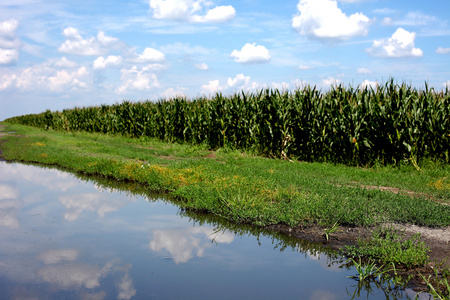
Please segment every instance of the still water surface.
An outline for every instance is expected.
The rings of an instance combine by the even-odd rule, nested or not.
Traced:
[[[249,227],[240,227],[216,218],[184,212],[159,195],[146,194],[142,187],[108,182],[99,179],[87,178],[58,170],[21,164],[0,162],[0,299],[325,299],[330,300],[351,299],[358,283],[346,276],[355,275],[355,270],[342,267],[338,257],[323,253],[320,245],[308,245],[300,241],[274,235]],[[373,285],[371,293],[361,290],[361,299],[395,299]],[[396,299],[409,299],[406,292],[401,292]]]

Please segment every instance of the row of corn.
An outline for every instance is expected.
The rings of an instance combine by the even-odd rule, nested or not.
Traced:
[[[253,93],[239,93],[226,97],[221,94],[209,99],[205,98],[189,99],[177,98],[155,102],[134,102],[126,101],[119,104],[80,108],[16,117],[6,120],[11,123],[17,123],[55,130],[118,133],[135,137],[149,136],[172,142],[205,143],[211,148],[227,147],[239,149],[252,149],[263,155],[312,161],[324,161],[357,165],[377,163],[390,164],[410,159],[415,163],[424,158],[449,161],[450,137],[450,90],[438,91],[425,85],[423,91],[405,84],[396,84],[393,79],[375,87],[361,87],[355,88],[338,85],[324,93],[311,86],[302,87],[291,92],[268,89]]]

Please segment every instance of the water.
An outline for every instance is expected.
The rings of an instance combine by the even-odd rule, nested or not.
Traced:
[[[326,252],[321,245],[310,245],[304,242],[268,233],[255,228],[238,226],[217,218],[180,211],[166,196],[149,194],[140,186],[78,176],[58,170],[27,165],[0,162],[0,299],[330,299],[351,299],[358,283],[346,276],[355,275],[356,270],[343,267],[338,256]],[[372,293],[361,289],[361,299],[408,299],[406,292],[399,292],[399,297],[386,296],[382,289],[371,285]]]

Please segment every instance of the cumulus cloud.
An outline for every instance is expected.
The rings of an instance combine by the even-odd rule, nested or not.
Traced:
[[[448,80],[442,84],[444,87],[449,87],[450,89],[450,80]]]
[[[5,64],[10,64],[13,62],[17,61],[19,58],[19,51],[16,49],[0,49],[0,64],[7,65]]]
[[[254,90],[262,88],[268,86],[264,85],[262,86],[255,82],[252,82],[250,76],[246,76],[241,73],[235,76],[234,78],[228,77],[226,84],[221,85],[219,80],[215,80],[209,81],[209,83],[201,86],[201,93],[207,95],[212,95],[218,92],[223,91],[228,89],[241,90]]]
[[[366,79],[367,80],[364,80],[361,84],[361,88],[364,89],[367,87],[376,88],[378,86],[378,82],[376,81],[370,81]]]
[[[65,87],[70,86],[74,88],[86,88],[87,84],[79,79],[88,74],[86,67],[81,67],[77,70],[72,72],[68,72],[65,70],[57,71],[57,73],[53,76],[48,77],[47,81],[49,86],[50,90],[55,91],[62,91]]]
[[[128,270],[127,270],[121,280],[117,283],[117,287],[118,291],[117,299],[122,300],[126,300],[130,299],[135,295],[137,291],[134,286],[133,282],[129,274]]]
[[[19,195],[19,190],[10,186],[6,184],[0,184],[0,225],[12,229],[17,229],[20,225],[19,221],[16,216],[18,208],[20,207],[20,202],[18,201]]]
[[[196,1],[192,0],[149,0],[150,9],[153,11],[153,18],[158,19],[164,19],[189,22],[197,23],[218,22],[227,22],[234,18],[236,13],[235,9],[231,6],[218,6],[211,9],[207,8],[213,4],[209,1],[201,0]]]
[[[248,43],[243,46],[241,50],[235,50],[231,53],[230,57],[234,59],[237,63],[264,63],[270,61],[271,56],[268,50],[264,46],[260,45],[256,45],[256,43],[252,44]]]
[[[367,68],[362,67],[357,69],[357,74],[372,74],[372,70],[371,70]]]
[[[366,48],[367,52],[374,56],[398,58],[403,57],[419,57],[423,56],[423,51],[419,48],[415,48],[415,32],[409,32],[399,27],[396,31],[389,39],[375,40],[371,48]]]
[[[450,48],[448,48],[438,47],[435,52],[438,54],[450,54]]]
[[[205,16],[200,16],[196,15],[192,16],[192,21],[196,23],[220,22],[225,22],[229,21],[235,17],[235,13],[236,13],[235,9],[231,6],[219,6],[217,7],[212,9],[207,12]]]
[[[19,23],[16,19],[9,19],[0,23],[0,65],[5,65],[13,63],[19,59],[19,49],[21,46],[21,41],[16,36],[16,31],[18,27]]]
[[[176,88],[178,89],[172,88],[167,88],[162,94],[161,92],[161,97],[164,99],[170,99],[182,97],[186,97],[185,93],[183,88]]]
[[[153,236],[149,244],[150,249],[154,251],[160,251],[164,249],[169,252],[176,264],[187,262],[195,256],[202,257],[205,250],[211,246],[211,239],[217,243],[224,243],[229,244],[234,241],[234,235],[227,231],[216,233],[213,228],[201,227],[193,227],[185,229],[177,229],[157,230],[153,231]]]
[[[38,90],[56,92],[68,91],[69,90],[83,89],[87,87],[87,83],[83,79],[89,74],[85,66],[74,70],[68,70],[57,67],[58,63],[54,61],[50,61],[48,62],[20,70],[15,74],[6,74],[2,76],[2,82],[0,85],[0,90],[11,88],[15,88],[22,91],[34,91]]]
[[[117,38],[106,36],[104,32],[100,31],[98,32],[97,37],[91,37],[86,39],[82,37],[76,28],[68,27],[63,31],[63,35],[67,38],[61,45],[57,51],[66,53],[87,56],[102,55],[108,52],[112,48],[118,47],[121,44]]]
[[[130,69],[121,69],[121,79],[122,83],[116,90],[117,93],[121,94],[127,91],[132,90],[143,91],[152,89],[160,86],[156,74],[153,73],[152,66],[139,68],[134,66]]]
[[[166,60],[165,54],[160,51],[153,48],[147,47],[146,47],[142,53],[138,54],[134,52],[136,50],[132,49],[131,49],[130,53],[126,56],[129,58],[125,59],[129,62],[142,64],[140,63],[160,63]]]
[[[50,60],[50,64],[52,64],[56,67],[63,68],[74,68],[78,66],[78,65],[76,62],[68,60],[66,57],[62,57],[56,60]]]
[[[292,27],[301,34],[311,38],[335,40],[347,40],[354,37],[367,35],[370,22],[368,17],[361,13],[357,13],[347,16],[338,6],[336,0],[300,0],[297,6],[299,13],[292,18]]]
[[[63,205],[66,209],[64,216],[65,220],[73,221],[79,218],[82,213],[88,211],[92,212],[96,212],[99,217],[104,217],[107,213],[118,210],[122,206],[126,205],[126,201],[119,199],[110,199],[107,195],[96,193],[82,193],[84,194],[64,195],[59,197],[59,200]]]
[[[73,261],[77,259],[79,254],[79,251],[75,249],[50,249],[40,254],[37,258],[47,265],[52,264],[56,264],[65,261]]]
[[[209,83],[201,86],[201,92],[202,94],[211,95],[221,91],[223,88],[220,84],[219,80],[211,80],[213,81],[209,81]]]
[[[18,77],[14,74],[3,74],[0,78],[0,91],[5,90],[15,85],[17,78]]]
[[[102,56],[98,57],[94,62],[93,65],[93,69],[97,70],[98,69],[104,69],[110,66],[116,66],[120,65],[122,61],[122,57],[121,56],[117,56],[111,55],[106,58],[105,58]]]
[[[84,264],[68,263],[64,264],[50,265],[44,267],[37,272],[37,276],[42,280],[65,289],[72,288],[79,288],[84,287],[90,289],[96,288],[100,286],[100,280],[106,276],[111,266],[107,265],[101,269],[96,266]]]
[[[157,62],[161,62],[165,60],[165,55],[161,52],[155,49],[146,47],[148,48],[145,48],[142,54],[138,55],[136,62],[143,63]]]
[[[234,77],[236,78],[228,78],[227,83],[228,87],[237,88],[241,88],[247,86],[250,82],[251,77],[250,76],[246,76],[243,74],[238,74]]]
[[[329,87],[334,85],[338,85],[342,82],[338,79],[333,77],[329,77],[322,79],[322,86],[327,87]]]

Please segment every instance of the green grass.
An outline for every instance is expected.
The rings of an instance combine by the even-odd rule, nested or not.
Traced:
[[[100,175],[120,180],[138,182],[153,190],[170,192],[179,199],[179,206],[188,209],[210,212],[233,221],[260,225],[285,224],[292,226],[306,226],[312,224],[319,224],[329,228],[337,223],[346,226],[374,226],[387,222],[410,223],[429,226],[450,226],[450,206],[437,203],[450,203],[450,188],[444,178],[449,177],[450,169],[448,165],[421,165],[421,172],[410,166],[388,167],[378,167],[369,169],[322,163],[292,162],[255,156],[250,153],[222,148],[212,153],[207,146],[171,143],[164,143],[152,138],[133,139],[121,136],[74,132],[70,133],[43,130],[17,125],[8,125],[7,130],[17,132],[20,137],[4,136],[3,152],[5,159],[58,165],[77,172]],[[363,186],[388,186],[417,193],[415,197],[374,189],[368,189]]]
[[[429,250],[421,240],[420,238],[420,234],[416,235],[409,239],[405,239],[404,234],[398,230],[389,227],[385,227],[374,231],[373,236],[366,240],[360,241],[358,247],[352,246],[346,248],[346,255],[353,257],[366,257],[374,259],[382,263],[400,265],[410,268],[418,266],[421,266],[426,263],[429,257],[428,254]]]

